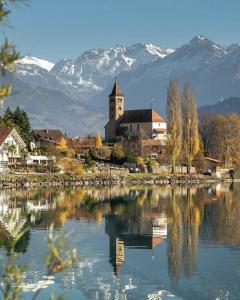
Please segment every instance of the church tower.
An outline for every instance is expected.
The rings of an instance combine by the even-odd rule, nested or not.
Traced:
[[[124,113],[124,97],[122,93],[119,85],[117,81],[116,80],[112,91],[112,92],[109,96],[109,120],[112,120],[117,121]]]
[[[116,80],[112,91],[110,95],[109,96],[109,121],[106,127],[105,126],[106,131],[105,135],[107,140],[114,140],[116,137],[116,129],[117,121],[123,116],[124,112],[124,97],[122,93],[119,85],[117,81]]]

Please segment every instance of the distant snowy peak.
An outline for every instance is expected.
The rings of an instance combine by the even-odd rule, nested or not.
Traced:
[[[16,62],[16,65],[23,65],[27,66],[28,65],[37,66],[48,71],[49,71],[53,68],[54,64],[46,60],[41,59],[34,57],[28,56],[26,56],[20,59]]]
[[[65,81],[70,81],[76,84],[84,84],[89,86],[94,85],[100,89],[104,88],[108,83],[111,78],[123,72],[127,72],[147,63],[164,58],[166,56],[174,52],[174,49],[164,49],[152,44],[146,44],[138,43],[128,47],[120,45],[111,48],[101,49],[93,49],[86,51],[74,61],[67,59],[62,60],[55,65],[51,71],[51,73]]]
[[[51,73],[55,75],[60,74],[64,74],[66,76],[72,76],[74,73],[74,60],[68,59],[69,58],[64,58],[56,64],[54,66],[51,70]]]
[[[180,49],[183,48],[191,48],[195,49],[194,48],[198,49],[198,51],[202,51],[204,48],[212,51],[215,52],[216,56],[223,56],[227,54],[226,48],[225,47],[213,42],[213,41],[201,35],[197,35],[192,39],[191,38],[190,42],[182,46]]]
[[[176,50],[172,48],[160,48],[152,44],[146,44],[145,46],[149,53],[156,55],[157,55],[161,58],[162,58],[174,52]]]

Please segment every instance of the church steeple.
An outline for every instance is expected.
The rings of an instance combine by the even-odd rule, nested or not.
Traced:
[[[112,91],[110,95],[108,96],[111,97],[124,97],[121,91],[121,89],[116,79],[115,82],[115,83]]]
[[[121,89],[117,81],[116,80],[112,91],[110,95],[109,96],[109,118],[110,122],[111,120],[115,122],[116,121],[124,114],[124,97],[121,91]]]
[[[110,140],[114,140],[116,137],[116,131],[117,125],[120,119],[124,114],[124,97],[121,91],[121,90],[120,86],[116,80],[115,81],[111,94],[109,96],[109,121],[106,130],[106,139]]]

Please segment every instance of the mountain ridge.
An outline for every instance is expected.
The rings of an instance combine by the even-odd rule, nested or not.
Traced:
[[[149,108],[154,98],[153,107],[159,113],[165,115],[166,93],[168,83],[170,78],[175,78],[179,80],[181,89],[186,82],[190,82],[196,92],[199,106],[217,103],[221,99],[227,98],[231,95],[240,96],[240,45],[234,44],[227,46],[220,45],[201,35],[197,35],[188,42],[176,49],[169,48],[165,49],[152,44],[137,43],[127,47],[119,45],[113,48],[88,50],[84,52],[76,59],[63,59],[50,68],[51,63],[43,67],[40,62],[30,58],[23,63],[17,63],[13,77],[28,85],[31,89],[33,99],[36,92],[36,98],[45,103],[47,112],[48,108],[47,100],[40,97],[41,92],[46,97],[50,97],[50,90],[54,96],[54,91],[59,91],[62,99],[66,96],[66,102],[70,99],[77,107],[80,117],[85,108],[94,118],[95,125],[88,123],[89,131],[97,127],[101,131],[107,120],[108,97],[113,85],[116,75],[125,96],[125,105],[127,109],[134,109]],[[76,126],[69,125],[68,131],[76,132]],[[86,131],[80,126],[78,135]],[[23,98],[15,96],[21,104]],[[59,122],[57,114],[54,119]],[[58,100],[53,96],[56,102]]]

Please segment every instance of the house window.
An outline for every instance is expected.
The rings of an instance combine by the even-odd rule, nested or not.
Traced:
[[[131,133],[133,128],[132,127],[132,123],[130,126],[130,129]]]
[[[137,127],[138,133],[140,130],[140,125],[138,123]]]
[[[121,111],[121,107],[117,108]]]
[[[120,99],[119,97],[118,100],[121,104],[122,100],[121,97]]]

